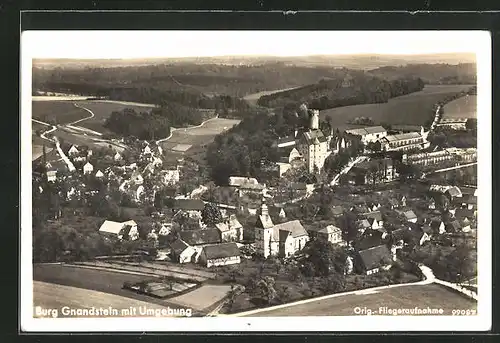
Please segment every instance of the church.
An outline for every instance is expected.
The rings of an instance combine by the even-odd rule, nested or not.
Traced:
[[[297,165],[304,163],[308,172],[311,173],[320,172],[323,168],[326,158],[333,152],[330,147],[333,134],[332,131],[329,136],[325,136],[319,127],[319,110],[308,110],[309,118],[309,127],[300,132],[296,130],[294,136],[280,139],[277,144],[281,155],[281,159],[278,163],[279,175],[280,177],[287,171]]]
[[[305,244],[309,241],[308,233],[302,225],[299,220],[295,220],[275,225],[270,217],[268,208],[263,198],[260,211],[255,228],[255,246],[257,254],[265,258],[272,256],[287,257],[292,256],[296,252],[304,248]]]

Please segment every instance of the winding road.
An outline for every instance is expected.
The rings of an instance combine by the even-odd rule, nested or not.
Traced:
[[[334,186],[338,184],[339,180],[341,175],[348,173],[355,164],[356,166],[356,164],[366,160],[368,158],[365,156],[358,156],[354,161],[350,162],[347,166],[342,169],[340,173],[336,175],[330,184],[332,186]]]
[[[205,124],[210,121],[218,118],[219,117],[218,113],[214,118],[211,118],[206,120],[200,124],[198,125],[185,128],[177,128],[171,127],[170,130],[170,135],[167,137],[156,141],[156,144],[169,140],[172,136],[174,131],[183,130],[185,131],[202,127]]]

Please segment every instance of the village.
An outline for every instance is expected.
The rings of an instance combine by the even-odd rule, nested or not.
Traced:
[[[476,148],[441,147],[432,142],[433,130],[467,131],[466,120],[442,120],[439,110],[429,131],[396,132],[380,126],[368,126],[336,132],[331,127],[327,135],[320,128],[319,111],[304,106],[299,109],[308,115],[307,125],[297,128],[291,136],[277,138],[275,146],[282,158],[268,168],[275,173],[274,179],[263,182],[247,175],[232,175],[225,186],[216,186],[213,182],[197,183],[203,172],[195,161],[164,152],[158,142],[136,140],[127,143],[130,149],[119,151],[112,146],[98,150],[57,141],[59,149],[44,151],[33,170],[33,193],[36,198],[50,188],[57,199],[49,205],[50,223],[85,215],[80,212],[81,203],[91,207],[96,214],[110,216],[86,229],[96,240],[103,241],[105,248],[76,256],[69,248],[57,259],[71,263],[84,263],[105,267],[116,266],[118,260],[174,264],[199,272],[216,270],[217,277],[225,275],[235,286],[230,302],[250,288],[248,284],[243,286],[236,275],[244,275],[247,267],[255,269],[257,261],[271,261],[275,264],[295,267],[313,276],[339,274],[344,283],[347,275],[357,276],[355,288],[371,284],[358,279],[391,272],[399,264],[397,275],[381,283],[406,282],[400,275],[422,274],[417,268],[427,257],[414,258],[421,247],[431,246],[438,249],[462,245],[475,246],[477,225],[477,189],[474,182],[462,177],[439,176],[473,167],[477,160]],[[162,292],[160,287],[128,285],[124,288],[145,294]],[[461,283],[473,277],[462,271],[446,277],[451,281]],[[339,163],[335,175],[324,176],[325,163]],[[325,293],[349,289],[344,286],[327,285]],[[261,275],[267,283],[266,295],[274,282]],[[301,297],[286,295],[283,301]],[[176,272],[169,272],[168,276],[176,278]],[[265,305],[273,304],[274,295]]]

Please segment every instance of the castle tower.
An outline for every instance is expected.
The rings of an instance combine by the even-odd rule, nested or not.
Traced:
[[[310,116],[310,128],[311,130],[315,130],[319,129],[319,110],[314,110],[310,111],[312,112]]]

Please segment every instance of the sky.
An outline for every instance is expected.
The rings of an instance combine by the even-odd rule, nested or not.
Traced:
[[[485,44],[489,44],[490,34],[485,31],[26,31],[22,33],[21,46],[21,53],[27,53],[32,58],[52,58],[111,59],[118,58],[129,59],[134,58],[235,56],[242,55],[291,56],[351,54],[418,54],[478,52]]]

